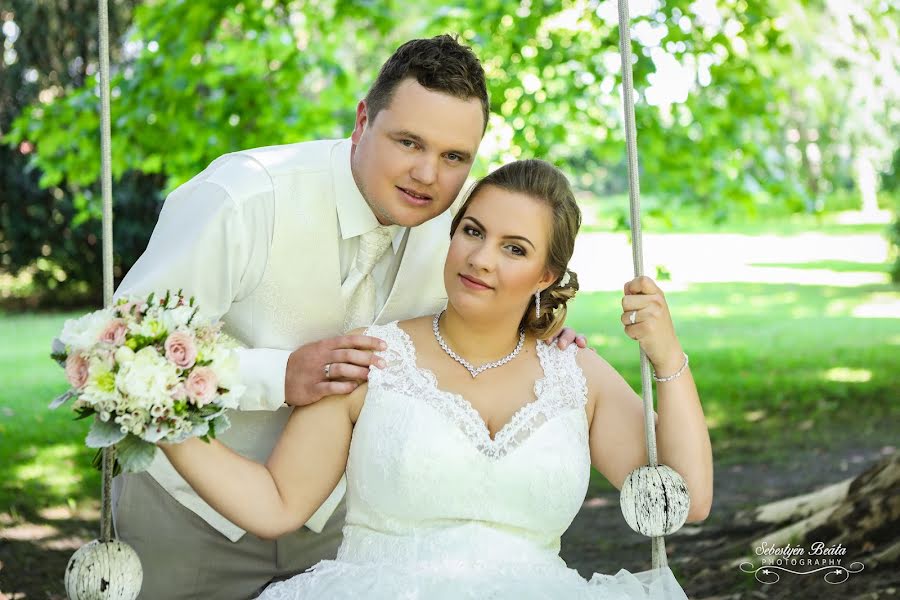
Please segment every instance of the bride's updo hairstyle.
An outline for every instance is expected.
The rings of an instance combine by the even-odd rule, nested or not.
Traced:
[[[581,223],[581,213],[565,174],[549,163],[534,158],[509,163],[492,172],[474,185],[465,202],[453,219],[450,232],[451,238],[465,214],[469,204],[484,187],[493,186],[511,192],[524,194],[548,205],[551,209],[552,219],[546,268],[557,275],[555,281],[540,294],[540,316],[536,318],[533,297],[524,313],[520,325],[540,339],[552,338],[562,327],[566,316],[566,302],[576,294],[579,286],[576,274],[566,269],[574,250],[575,239]]]

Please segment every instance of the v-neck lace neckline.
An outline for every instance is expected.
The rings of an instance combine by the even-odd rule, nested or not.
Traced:
[[[587,443],[587,416],[584,410],[587,400],[587,382],[576,359],[577,345],[561,350],[552,345],[536,341],[536,350],[543,374],[534,384],[534,399],[520,407],[492,438],[488,425],[471,403],[461,394],[440,389],[434,372],[417,364],[415,347],[410,336],[395,322],[384,325],[373,325],[366,330],[367,334],[385,340],[388,348],[378,354],[388,362],[385,369],[370,369],[369,392],[377,390],[381,393],[396,393],[426,407],[448,425],[458,430],[472,445],[474,449],[488,459],[500,460],[531,440],[544,425],[572,414],[579,422],[577,429]]]
[[[471,420],[479,425],[484,438],[483,443],[490,446],[497,447],[505,444],[507,440],[514,436],[532,411],[539,407],[543,397],[542,393],[547,376],[547,366],[541,351],[538,347],[541,342],[535,341],[536,350],[543,373],[542,377],[535,380],[533,387],[534,399],[526,403],[517,409],[506,423],[492,436],[486,420],[463,394],[443,389],[438,384],[437,379],[433,371],[418,364],[416,348],[410,335],[397,324],[393,323],[404,343],[410,364],[414,371],[424,378],[428,385],[436,394],[460,407],[468,415]]]

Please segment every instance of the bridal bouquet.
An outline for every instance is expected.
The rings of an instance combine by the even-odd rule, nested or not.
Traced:
[[[208,440],[229,427],[225,409],[237,407],[237,399],[244,389],[237,380],[237,358],[233,341],[221,332],[222,322],[200,322],[193,297],[187,300],[180,291],[157,299],[153,293],[145,298],[121,298],[112,306],[66,322],[54,345],[52,357],[64,368],[71,389],[53,401],[49,408],[56,408],[74,397],[72,407],[80,418],[95,418],[85,442],[91,448],[116,447],[117,470],[136,472],[146,470],[152,462],[158,441],[179,442],[192,437]]]

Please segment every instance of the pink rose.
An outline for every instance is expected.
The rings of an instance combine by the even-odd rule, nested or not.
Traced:
[[[208,367],[198,367],[192,371],[185,383],[185,387],[189,398],[199,407],[201,407],[212,402],[216,394],[218,386],[218,382],[214,371]]]
[[[72,387],[76,389],[82,389],[88,380],[88,361],[85,356],[79,353],[72,353],[67,357],[65,367],[65,372],[67,379]]]
[[[99,341],[112,344],[116,346],[121,346],[125,341],[127,327],[125,321],[121,319],[112,319],[100,335]]]
[[[166,358],[180,368],[187,369],[191,367],[195,364],[198,352],[193,336],[189,332],[176,331],[169,335],[166,340],[164,345]]]

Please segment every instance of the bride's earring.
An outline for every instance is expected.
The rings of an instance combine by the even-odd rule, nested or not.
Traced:
[[[540,318],[540,290],[538,290],[535,294],[535,319]]]

